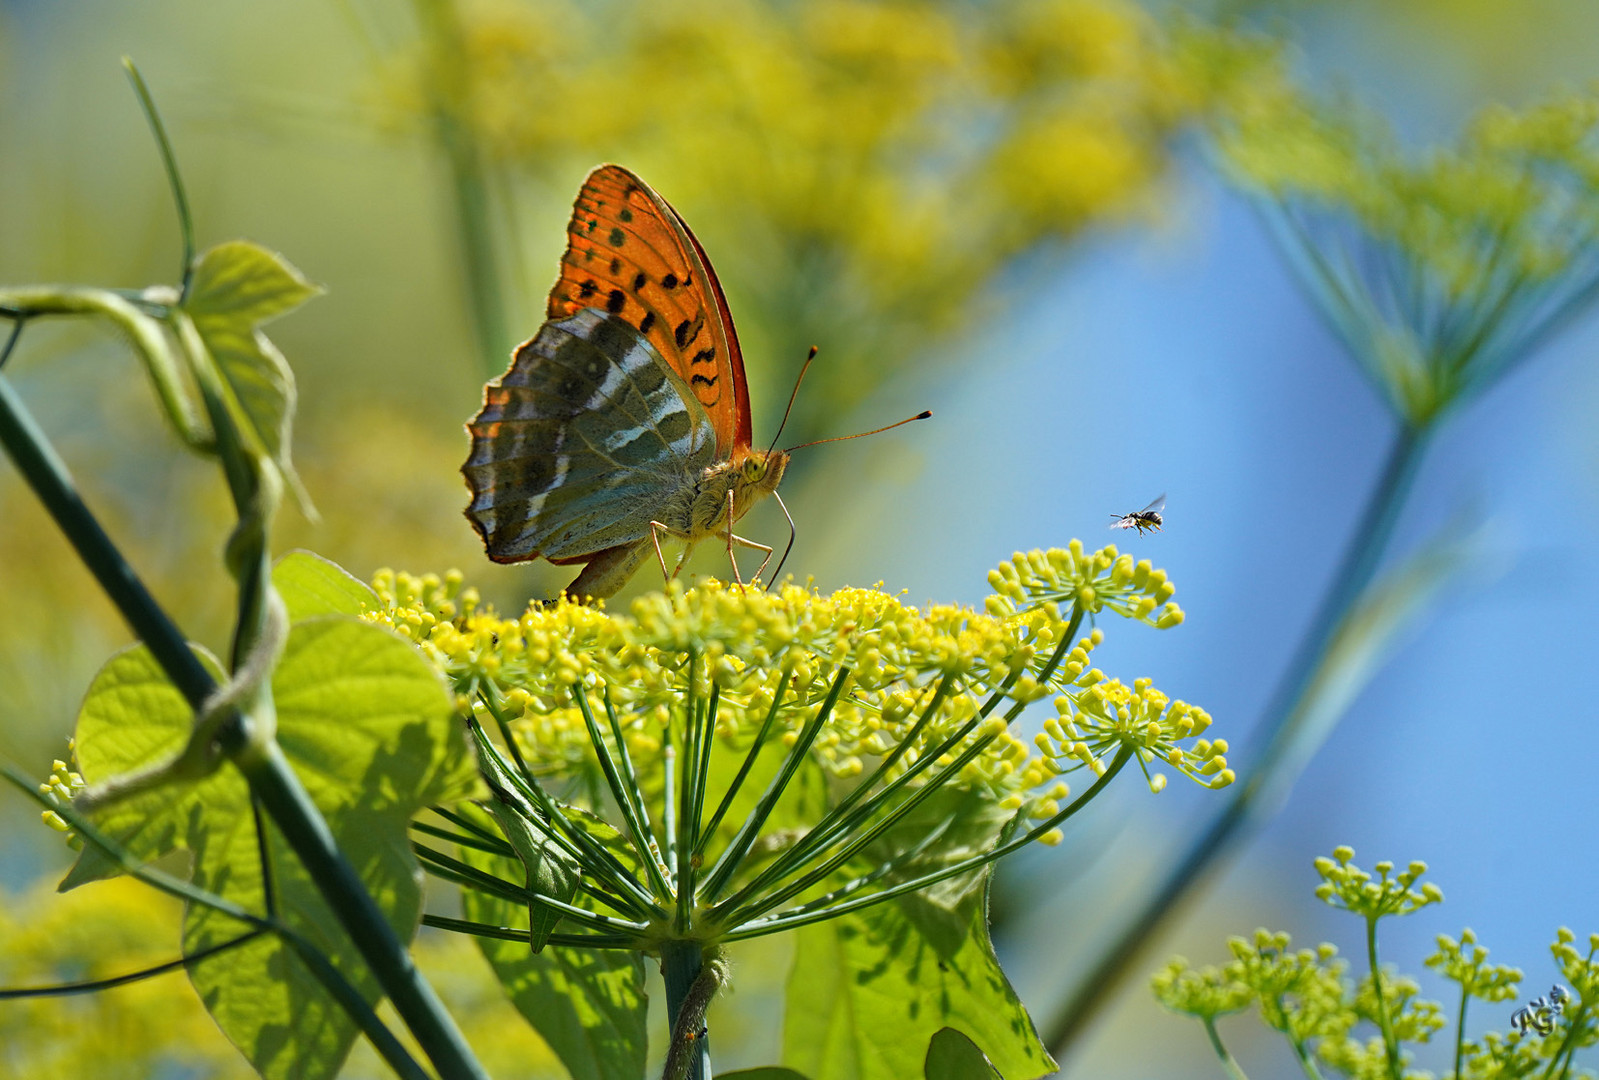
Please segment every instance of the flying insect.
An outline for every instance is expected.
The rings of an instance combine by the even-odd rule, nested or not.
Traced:
[[[1161,531],[1163,523],[1162,513],[1165,507],[1166,497],[1163,493],[1142,509],[1122,515],[1113,515],[1112,529],[1137,529],[1141,536],[1145,531]]]

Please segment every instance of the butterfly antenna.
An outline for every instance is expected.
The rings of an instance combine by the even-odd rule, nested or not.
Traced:
[[[802,444],[785,449],[785,453],[791,453],[795,450],[821,444],[858,438],[880,433],[917,421],[929,418],[933,415],[931,410],[924,410],[923,412],[895,423],[876,429],[851,435],[828,438]]]
[[[798,391],[803,380],[818,352],[818,347],[813,345],[809,350],[808,355],[797,378],[782,420],[768,450],[768,455],[774,449],[793,407]]]
[[[797,533],[796,527],[792,518],[779,494],[774,490],[773,495],[788,521],[790,528],[790,538],[777,567],[772,576],[766,583],[766,587],[769,591],[772,582],[779,579],[784,565],[793,547]]]

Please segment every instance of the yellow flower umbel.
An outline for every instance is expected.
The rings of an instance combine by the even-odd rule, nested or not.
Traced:
[[[1231,781],[1222,740],[1201,740],[1210,716],[1137,680],[1129,687],[1090,665],[1104,630],[1080,633],[1084,617],[1108,610],[1159,628],[1182,622],[1164,574],[1111,548],[1088,554],[1075,540],[1070,549],[1016,555],[990,577],[999,592],[980,610],[955,606],[914,607],[879,589],[848,588],[827,595],[792,583],[766,591],[706,581],[690,589],[675,581],[617,613],[560,600],[506,619],[483,607],[458,576],[418,578],[384,571],[375,582],[381,606],[369,616],[413,639],[451,681],[479,749],[501,826],[508,815],[582,869],[584,897],[530,896],[530,904],[554,899],[559,917],[587,932],[560,936],[570,943],[652,948],[667,939],[728,940],[770,933],[967,874],[1032,840],[1058,841],[1060,826],[1135,756],[1143,767],[1158,759],[1211,788]],[[1010,728],[1030,703],[1053,697],[1057,714],[1031,742]],[[421,849],[433,868],[467,884],[489,887],[446,857]],[[1095,783],[1074,801],[1060,773],[1089,768]],[[537,860],[506,835],[531,870]]]

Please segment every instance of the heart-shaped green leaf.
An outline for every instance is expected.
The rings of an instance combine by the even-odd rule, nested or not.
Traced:
[[[332,561],[309,551],[295,549],[277,561],[272,572],[273,584],[286,605],[291,623],[320,615],[334,614],[355,615],[377,606],[377,597],[371,588]]]
[[[382,628],[345,616],[323,616],[294,625],[272,680],[279,744],[353,866],[395,930],[408,940],[419,922],[421,873],[407,843],[407,822],[421,807],[475,793],[475,771],[441,679],[410,643]],[[287,844],[270,824],[264,846],[258,838],[247,785],[238,771],[226,764],[202,780],[174,783],[104,808],[94,820],[140,859],[151,859],[177,847],[191,852],[194,884],[259,913],[268,910],[261,852],[265,850],[276,912],[296,931],[324,950],[367,999],[376,1001],[379,988]],[[291,951],[271,935],[191,966],[190,979],[219,1025],[264,1077],[321,1079],[335,1076],[357,1032],[345,1014]],[[78,720],[77,743],[80,767],[91,784],[168,758],[185,744],[193,721],[190,709],[142,647],[119,654],[97,676]],[[184,922],[184,952],[191,953],[236,937],[243,926],[208,907],[189,905]]]

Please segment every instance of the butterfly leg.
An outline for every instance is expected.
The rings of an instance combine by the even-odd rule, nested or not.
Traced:
[[[650,520],[651,539],[660,565],[664,580],[675,578],[692,551],[693,545],[689,543],[678,558],[672,571],[668,573],[660,539],[662,535],[675,537],[688,541],[688,534],[672,528],[659,521]]]
[[[759,551],[764,553],[764,558],[754,577],[758,578],[768,564],[775,550],[771,547],[734,534],[730,531],[725,534],[716,534],[727,539],[727,548],[730,561],[733,561],[732,547],[735,543],[743,547]],[[735,560],[734,564],[735,576],[737,576],[737,566]],[[740,579],[739,583],[744,584]]]
[[[726,498],[727,528],[727,553],[736,583],[740,586],[744,586],[733,550],[733,532],[735,500],[733,487],[729,487]]]

